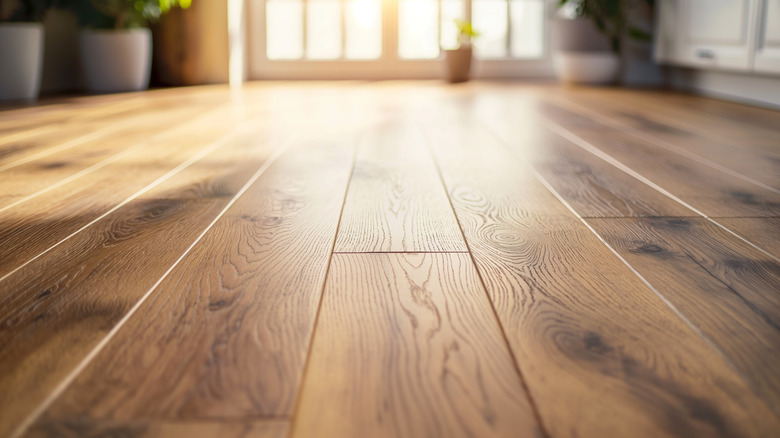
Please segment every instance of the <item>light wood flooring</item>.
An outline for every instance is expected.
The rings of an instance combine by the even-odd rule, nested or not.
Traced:
[[[780,112],[661,91],[567,88],[551,84],[474,82],[453,87],[437,82],[270,82],[250,84],[237,94],[221,86],[160,90],[134,94],[54,99],[33,107],[0,110],[0,437],[399,437],[553,438],[666,437],[780,437]]]

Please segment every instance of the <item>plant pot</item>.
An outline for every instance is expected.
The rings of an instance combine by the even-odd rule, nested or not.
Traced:
[[[554,52],[553,57],[554,68],[559,79],[567,83],[603,85],[614,83],[618,80],[621,70],[620,58],[611,51],[609,39],[599,31],[591,20],[583,19],[558,19],[552,21],[552,32]]]
[[[617,82],[621,69],[621,62],[619,57],[613,53],[609,52],[556,52],[553,57],[554,67],[557,75],[563,82],[575,84],[582,84],[605,85]]]
[[[39,23],[0,23],[0,100],[7,101],[31,101],[37,99],[39,93],[42,64],[44,27]]]
[[[151,65],[151,57],[152,47],[150,30],[145,28],[125,30],[81,30],[80,35],[80,43],[81,63],[85,87],[88,92],[105,93],[144,90],[148,88]]]
[[[445,58],[447,70],[447,80],[451,83],[455,83],[464,82],[469,80],[470,71],[472,60],[472,47],[461,47],[461,48],[449,50],[445,50]]]

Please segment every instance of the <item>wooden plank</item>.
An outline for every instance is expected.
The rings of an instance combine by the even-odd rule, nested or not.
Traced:
[[[748,130],[743,141],[733,142],[704,137],[691,130],[674,126],[667,121],[654,119],[657,112],[642,113],[638,106],[613,105],[595,96],[583,98],[577,94],[573,95],[567,93],[564,100],[555,100],[565,108],[636,137],[650,142],[673,152],[684,155],[709,166],[730,173],[736,172],[744,179],[753,180],[780,191],[780,147],[773,151],[767,150],[750,150],[751,140]]]
[[[729,229],[744,237],[749,241],[754,243],[780,259],[780,218],[722,218],[717,221]]]
[[[278,143],[253,143],[250,139],[257,136],[249,133],[205,156],[205,164],[221,169],[220,175],[205,174],[194,184],[192,172],[175,175],[166,187],[161,187],[119,209],[60,246],[29,264],[0,283],[0,346],[0,435],[4,436],[20,424],[50,393],[177,259],[226,205],[237,191],[262,164],[266,156]],[[206,188],[195,193],[193,187]]]
[[[497,144],[473,139],[474,118],[449,120],[439,129],[431,119],[425,123],[461,226],[543,423],[550,436],[561,437],[648,436],[769,436],[780,427],[780,421],[721,356],[622,263],[522,165]]]
[[[480,114],[490,132],[479,129],[469,133],[473,142],[496,142],[496,135],[516,156],[529,162],[567,201],[582,217],[674,217],[695,215],[694,212],[648,186],[640,183],[634,178],[544,127],[536,113],[537,100],[525,98],[525,100],[513,99],[509,105],[500,104],[481,108]]]
[[[200,438],[283,438],[287,436],[288,426],[287,421],[270,420],[227,422],[206,422],[202,421],[188,422],[162,422],[158,421],[119,423],[98,423],[76,420],[57,423],[49,423],[40,425],[25,435],[28,438],[48,438],[52,437],[63,438],[107,437],[138,438],[169,438],[173,437]]]
[[[150,419],[235,419],[289,416],[301,376],[354,153],[354,143],[341,138],[333,141],[305,142],[282,156],[253,184],[163,281],[40,419],[41,424],[81,417],[99,421],[126,421]]]
[[[540,436],[541,432],[478,276],[468,254],[335,254],[331,265],[299,410],[294,425],[293,437],[476,437]]]
[[[774,366],[780,362],[780,289],[780,264],[704,219],[660,219],[593,219],[588,221],[591,226],[715,345],[719,348],[770,405],[780,416],[780,376]]]
[[[630,107],[642,112],[646,116],[688,130],[692,130],[698,135],[705,138],[733,143],[743,148],[773,154],[778,154],[778,143],[780,136],[776,128],[768,128],[736,122],[720,117],[708,107],[695,109],[683,107],[695,101],[704,102],[709,106],[717,104],[718,100],[691,96],[680,96],[679,101],[666,95],[661,97],[654,93],[640,93],[622,90],[607,90],[603,93],[599,90],[600,98],[613,104],[625,107],[630,101]],[[591,90],[590,95],[598,94]],[[688,102],[682,106],[680,102]],[[773,126],[778,126],[776,120]]]
[[[90,223],[147,187],[156,184],[157,180],[203,151],[216,147],[220,139],[236,127],[236,122],[231,121],[229,113],[212,117],[208,124],[199,120],[183,125],[175,133],[178,144],[172,145],[166,140],[153,141],[80,180],[80,184],[69,184],[48,192],[35,198],[35,202],[23,204],[0,213],[0,246],[6,251],[0,262],[0,278],[81,228]]]
[[[224,104],[226,100],[224,96],[208,94],[202,97],[197,94],[190,96],[186,93],[177,99],[172,96],[164,100],[146,98],[143,106],[135,105],[124,111],[112,111],[113,107],[131,103],[122,101],[107,108],[100,107],[88,110],[85,116],[78,108],[71,108],[64,119],[58,122],[45,122],[36,117],[31,117],[34,123],[30,129],[8,136],[0,135],[0,144],[6,143],[0,147],[0,172],[22,163],[26,163],[59,152],[66,151],[73,147],[83,143],[101,138],[105,141],[108,136],[115,135],[123,128],[137,128],[152,123],[159,123],[159,119],[170,117],[170,111],[187,112],[203,111]]]
[[[152,119],[139,121],[140,125],[127,128],[120,128],[112,134],[110,142],[103,138],[99,138],[79,144],[58,153],[53,153],[5,171],[0,183],[0,212],[14,207],[54,188],[60,187],[64,184],[73,184],[101,168],[140,148],[151,142],[158,142],[180,132],[180,120],[188,120],[203,112],[204,107],[185,107],[181,109],[172,109]]]
[[[556,106],[542,103],[539,111],[559,127],[558,129],[574,138],[573,141],[584,141],[628,167],[688,204],[711,217],[771,217],[780,215],[780,195],[718,171],[688,158],[674,154],[647,142],[626,135]]]
[[[362,138],[345,205],[335,249],[339,252],[428,251],[466,251],[467,249],[429,152],[419,133],[402,121],[394,121],[380,126],[367,132]]]

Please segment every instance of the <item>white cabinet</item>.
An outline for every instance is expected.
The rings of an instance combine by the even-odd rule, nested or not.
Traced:
[[[780,73],[780,0],[659,0],[658,5],[658,22],[656,46],[656,59],[663,62],[705,69],[717,69],[741,71],[755,71],[767,73]]]
[[[758,9],[759,27],[754,66],[755,71],[767,73],[780,73],[780,0],[762,0]]]

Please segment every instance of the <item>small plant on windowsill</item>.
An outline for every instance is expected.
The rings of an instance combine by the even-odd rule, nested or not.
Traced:
[[[473,28],[471,23],[466,21],[456,19],[455,24],[458,30],[458,47],[454,49],[444,50],[447,69],[447,80],[451,83],[456,83],[468,81],[469,79],[473,55],[473,43],[475,39],[479,37],[479,33]]]

